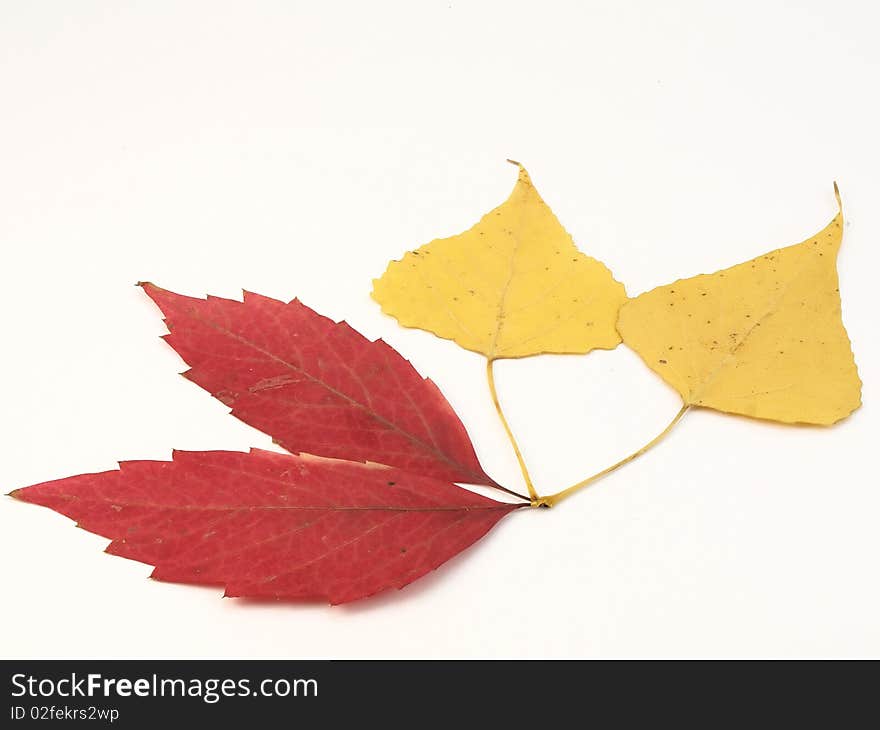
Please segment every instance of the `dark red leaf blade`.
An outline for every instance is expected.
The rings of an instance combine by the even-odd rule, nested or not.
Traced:
[[[245,291],[243,302],[210,296],[204,300],[176,294],[148,283],[140,284],[163,312],[170,334],[164,338],[191,367],[184,375],[230,407],[237,418],[271,436],[280,446],[293,453],[305,452],[350,460],[370,460],[444,480],[502,488],[483,471],[464,426],[435,384],[419,375],[409,362],[382,340],[369,341],[344,322],[337,323],[316,313],[295,299],[290,304]]]
[[[392,587],[398,589],[427,574],[481,538],[505,515],[524,504],[502,504],[447,482],[382,465],[254,450],[248,453],[222,451],[174,452],[173,461],[124,461],[117,470],[50,481],[12,492],[17,499],[45,506],[76,520],[84,529],[113,539],[106,552],[156,566],[151,577],[165,581],[226,586],[226,595],[281,599],[326,599],[335,604],[358,600]]]

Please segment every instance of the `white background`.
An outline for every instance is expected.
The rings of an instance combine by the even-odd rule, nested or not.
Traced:
[[[323,2],[0,2],[0,229],[2,320],[1,491],[49,479],[114,468],[117,459],[169,458],[171,449],[273,448],[268,438],[230,417],[223,405],[177,375],[185,366],[157,337],[165,331],[157,309],[133,283],[144,278],[184,293],[238,296],[242,287],[287,300],[294,296],[372,337],[384,337],[438,383],[465,421],[489,473],[515,487],[519,472],[486,395],[481,358],[424,332],[402,329],[370,300],[371,279],[407,249],[465,229],[507,196],[517,174],[504,158],[518,158],[582,250],[606,262],[632,295],[682,276],[715,270],[812,235],[836,213],[831,181],[841,184],[848,221],[839,263],[844,315],[864,383],[864,408],[835,428],[783,427],[705,411],[690,414],[659,449],[553,511],[515,513],[476,547],[404,591],[343,608],[265,604],[220,598],[221,590],[150,582],[148,566],[104,555],[105,540],[44,509],[0,498],[0,655],[7,657],[533,657],[880,656],[878,413],[877,279],[880,268],[880,51],[877,4],[869,2]],[[539,487],[553,492],[632,451],[653,436],[678,409],[677,396],[624,347],[583,357],[540,357],[498,364],[499,389]]]

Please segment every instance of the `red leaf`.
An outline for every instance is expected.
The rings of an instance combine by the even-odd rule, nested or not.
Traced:
[[[336,604],[360,599],[391,587],[400,588],[431,571],[479,539],[510,511],[526,505],[500,503],[446,482],[381,465],[254,450],[250,452],[174,452],[173,461],[134,461],[121,463],[118,470],[47,482],[12,492],[18,499],[46,506],[75,519],[85,529],[113,539],[106,552],[155,565],[152,577],[165,581],[226,585],[226,595],[286,599],[325,598]]]
[[[347,459],[375,461],[445,480],[499,487],[481,468],[463,424],[434,383],[420,376],[406,359],[381,340],[369,341],[345,323],[336,323],[294,300],[288,304],[245,291],[244,302],[215,297],[204,299],[185,297],[144,282],[143,288],[162,310],[170,333],[164,338],[192,368],[184,374],[230,407],[234,416],[268,434],[286,450]]]

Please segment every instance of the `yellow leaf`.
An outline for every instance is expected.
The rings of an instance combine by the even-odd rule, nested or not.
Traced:
[[[700,275],[657,288],[628,301],[620,310],[618,328],[625,343],[637,352],[649,366],[680,393],[686,405],[702,406],[732,413],[790,423],[833,424],[859,408],[861,387],[849,340],[842,323],[836,260],[842,239],[843,221],[842,209],[826,228],[807,240],[710,275]]]
[[[374,281],[373,298],[404,326],[421,328],[493,359],[523,357],[543,353],[585,353],[597,348],[612,349],[621,341],[615,327],[618,309],[626,297],[624,288],[603,264],[577,250],[571,238],[537,192],[524,168],[519,164],[519,177],[510,198],[466,232],[449,238],[435,240],[389,264],[384,276]]]

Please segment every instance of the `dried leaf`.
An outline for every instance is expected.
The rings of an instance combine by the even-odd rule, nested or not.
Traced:
[[[484,354],[489,360],[522,357],[544,353],[585,353],[597,348],[612,349],[621,341],[615,327],[617,311],[626,297],[624,288],[602,263],[577,251],[573,241],[535,189],[525,169],[520,164],[518,181],[509,199],[487,215],[471,229],[453,237],[435,240],[391,263],[382,277],[374,281],[373,298],[404,326],[422,328],[472,351]]]
[[[503,517],[521,505],[502,504],[463,489],[450,483],[388,467],[302,455],[296,456],[255,450],[250,452],[175,452],[172,462],[144,461],[122,462],[119,470],[67,478],[18,490],[11,495],[21,500],[46,506],[78,521],[84,529],[113,539],[106,552],[156,566],[151,577],[165,581],[226,586],[226,596],[284,599],[326,599],[335,604],[361,599],[388,588],[400,588],[428,573],[481,538]]]
[[[849,339],[842,323],[836,259],[842,239],[843,221],[842,209],[826,228],[804,241],[709,275],[700,275],[657,288],[628,301],[620,310],[618,328],[625,343],[636,351],[650,367],[681,394],[685,404],[789,423],[834,424],[860,406],[860,384]]]
[[[464,426],[435,384],[419,375],[407,360],[381,340],[371,342],[347,325],[323,317],[296,300],[286,303],[245,291],[243,302],[216,297],[205,299],[186,297],[144,282],[143,288],[162,310],[170,333],[164,338],[192,368],[184,374],[231,408],[234,416],[268,434],[286,450],[354,460],[371,460],[449,481],[498,486],[480,466]]]

